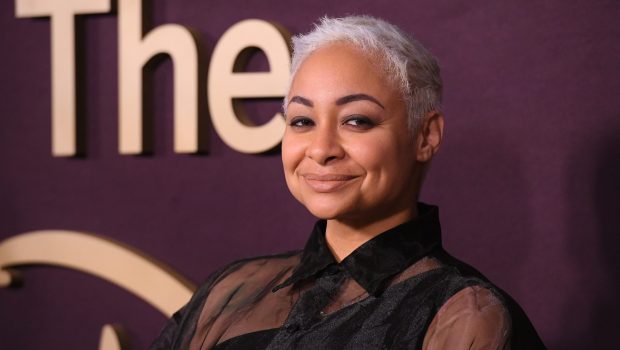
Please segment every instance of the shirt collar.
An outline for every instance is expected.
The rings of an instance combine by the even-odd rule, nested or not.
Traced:
[[[317,276],[330,266],[335,266],[345,271],[370,294],[377,295],[381,293],[389,279],[428,254],[433,250],[441,246],[441,232],[437,207],[425,204],[418,203],[418,216],[414,219],[386,231],[376,236],[359,247],[338,264],[328,247],[325,237],[326,221],[320,220],[316,223],[311,235],[304,248],[300,262],[287,280],[273,289],[274,291],[306,279]]]

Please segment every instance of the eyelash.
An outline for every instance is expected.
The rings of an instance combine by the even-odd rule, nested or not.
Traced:
[[[361,129],[366,130],[371,128],[376,125],[375,124],[371,119],[365,116],[361,115],[353,115],[346,118],[343,124],[352,126],[358,129]],[[354,122],[354,125],[349,123]]]
[[[345,126],[350,126],[356,129],[366,130],[371,128],[376,125],[371,119],[365,116],[359,115],[353,115],[346,117],[342,124]],[[314,126],[314,122],[311,118],[307,117],[300,116],[298,117],[293,117],[289,123],[289,126],[296,128],[305,128],[309,127]]]
[[[314,125],[314,123],[311,118],[305,117],[293,117],[289,123],[290,126],[294,128],[302,128]],[[303,125],[299,124],[303,123]]]

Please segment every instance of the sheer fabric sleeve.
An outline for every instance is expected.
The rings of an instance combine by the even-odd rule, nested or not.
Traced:
[[[186,309],[188,305],[186,305],[172,315],[174,316],[169,319],[164,327],[158,336],[155,340],[151,345],[149,349],[152,350],[157,350],[172,349],[172,345],[176,336],[180,324]]]
[[[167,322],[156,339],[154,341],[149,348],[151,350],[168,350],[181,348],[181,344],[187,341],[187,338],[193,333],[195,325],[195,321],[199,314],[202,306],[213,286],[221,277],[228,267],[216,271],[209,276],[201,286],[194,294],[187,304],[177,311],[173,315]]]
[[[465,288],[449,298],[434,317],[427,331],[422,348],[426,350],[452,349],[456,350],[467,349],[510,349],[509,341],[511,330],[511,320],[508,312],[501,300],[489,289],[479,286],[473,286]]]
[[[240,260],[231,264],[214,274],[198,289],[189,302],[170,319],[150,349],[210,349],[222,342],[239,335],[281,326],[291,308],[293,295],[284,291],[277,293],[271,293],[274,286],[282,282],[289,275],[292,268],[300,260],[295,252],[281,255]]]

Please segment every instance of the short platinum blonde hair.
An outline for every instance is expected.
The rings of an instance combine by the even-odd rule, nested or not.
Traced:
[[[324,46],[339,42],[350,44],[372,55],[378,55],[388,78],[398,87],[407,106],[410,129],[415,130],[420,120],[430,111],[441,111],[442,83],[440,75],[440,69],[436,59],[417,41],[394,25],[383,20],[369,16],[349,16],[341,18],[333,18],[323,17],[309,33],[299,35],[292,37],[293,51],[291,71],[289,83],[284,101],[284,111],[286,111],[291,84],[299,68],[305,59],[316,50]]]

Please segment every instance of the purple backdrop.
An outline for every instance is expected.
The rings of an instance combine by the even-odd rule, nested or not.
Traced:
[[[614,294],[619,288],[618,231],[613,221],[620,213],[620,44],[620,2],[614,1],[399,1],[390,2],[345,0],[324,6],[315,1],[224,1],[155,1],[150,17],[154,25],[173,22],[199,30],[206,63],[218,38],[233,24],[248,17],[277,21],[294,33],[308,30],[318,16],[366,13],[388,19],[415,35],[440,59],[445,85],[446,138],[423,191],[423,200],[440,205],[446,247],[457,256],[473,264],[520,302],[551,349],[611,348],[617,338],[619,305]],[[211,129],[208,156],[183,156],[172,152],[172,64],[167,60],[154,70],[155,149],[151,156],[120,156],[117,151],[117,15],[82,16],[79,25],[85,82],[82,93],[87,126],[87,157],[71,159],[50,156],[50,19],[15,19],[13,1],[0,2],[0,44],[4,53],[0,59],[0,239],[34,229],[66,229],[92,232],[123,241],[163,261],[197,283],[217,267],[237,258],[278,252],[302,247],[314,219],[287,193],[278,154],[256,156],[239,154],[225,146]],[[134,349],[145,349],[165,321],[164,316],[134,296],[105,281],[78,272],[49,267],[23,268],[25,284],[19,289],[0,290],[0,341],[5,349],[96,349],[101,324],[120,322],[129,330]],[[274,104],[251,105],[252,114],[270,115]]]

